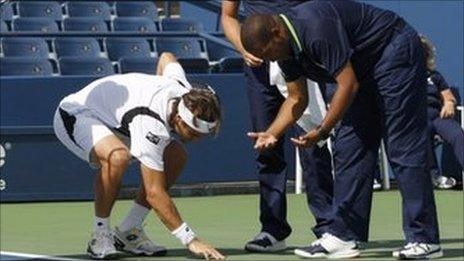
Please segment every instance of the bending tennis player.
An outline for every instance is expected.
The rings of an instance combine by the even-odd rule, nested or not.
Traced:
[[[57,108],[54,119],[54,128],[57,138],[74,154],[100,170],[95,177],[95,223],[91,241],[88,244],[87,252],[91,258],[100,259],[115,257],[116,250],[127,252],[136,255],[166,255],[166,248],[156,245],[147,237],[142,228],[142,223],[152,207],[160,219],[171,232],[176,237],[193,253],[209,259],[224,259],[223,255],[210,245],[203,243],[181,217],[168,192],[169,187],[175,182],[185,165],[187,158],[186,152],[181,144],[194,141],[218,132],[221,121],[221,108],[218,98],[210,88],[194,88],[186,79],[185,72],[172,54],[164,52],[159,59],[156,76],[138,73],[107,76],[91,83],[83,89],[64,98]],[[138,195],[128,215],[113,232],[110,228],[110,214],[121,184],[122,177],[133,156],[140,162],[142,181]],[[178,135],[181,143],[173,139],[172,134]]]

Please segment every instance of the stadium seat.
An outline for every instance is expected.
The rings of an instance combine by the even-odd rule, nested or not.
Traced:
[[[20,17],[45,17],[50,18],[56,21],[62,21],[62,13],[60,4],[58,2],[50,1],[17,1],[17,7],[18,13]]]
[[[200,23],[194,20],[177,18],[166,18],[161,21],[161,27],[163,31],[187,31],[194,32],[203,31],[203,25]]]
[[[58,57],[72,56],[79,57],[99,57],[101,50],[98,42],[96,39],[87,37],[65,37],[61,38],[58,38],[54,40],[55,49]]]
[[[58,32],[59,30],[57,23],[54,20],[49,18],[37,17],[31,18],[33,17],[27,17],[25,18],[17,18],[13,20],[12,30],[15,31],[29,31],[52,32]]]
[[[29,57],[48,58],[49,54],[48,46],[45,40],[41,38],[23,37],[8,37],[1,39],[1,43],[3,51],[5,57],[19,56],[24,57]]]
[[[98,32],[106,32],[108,31],[108,27],[106,22],[102,18],[96,17],[69,17],[64,20],[64,30],[67,31],[75,31]]]
[[[221,59],[220,60],[218,66],[218,72],[225,73],[241,73],[243,72],[244,60],[240,57],[225,57]]]
[[[145,38],[106,38],[106,47],[108,52],[108,56],[112,61],[116,61],[124,57],[150,57],[150,46],[148,42]]]
[[[15,57],[5,57],[0,59],[0,75],[5,76],[21,75],[28,76],[53,75],[52,65],[48,59],[42,58],[37,58]]]
[[[114,70],[113,66],[109,60],[105,58],[92,58],[70,57],[63,57],[58,60],[60,69],[61,75],[81,75],[102,76],[112,74],[114,74]]]
[[[218,43],[211,41],[207,41],[208,49],[208,56],[210,60],[214,61],[218,61],[218,63],[213,69],[214,72],[234,73],[238,73],[243,72],[243,65],[244,61],[240,54],[236,51],[230,48],[224,46]]]
[[[164,38],[155,38],[155,43],[156,49],[159,55],[163,52],[171,52],[175,54],[179,58],[206,58],[206,55],[202,51],[202,43],[204,43],[202,39],[196,38],[171,37],[166,37]]]
[[[156,69],[158,61],[158,59],[157,58],[145,57],[138,57],[134,58],[129,57],[120,59],[120,67],[121,73],[138,72],[150,74],[156,74]]]
[[[6,3],[0,4],[0,19],[4,21],[11,21],[13,18],[13,9],[11,3],[7,2]]]
[[[112,21],[114,31],[137,31],[143,33],[152,33],[157,31],[156,23],[148,18],[144,17],[117,17]]]
[[[157,20],[158,18],[157,12],[157,8],[154,2],[146,1],[116,1],[115,5],[116,11],[117,16],[130,17],[146,17],[152,20]]]
[[[0,30],[1,32],[5,32],[9,31],[8,28],[8,26],[5,21],[1,20],[0,21]]]
[[[65,4],[65,6],[67,13],[70,17],[99,17],[105,20],[109,21],[111,17],[110,7],[109,7],[108,3],[104,2],[88,2],[70,1]]]

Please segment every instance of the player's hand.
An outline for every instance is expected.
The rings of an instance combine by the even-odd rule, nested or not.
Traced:
[[[224,260],[226,256],[224,256],[220,253],[213,247],[207,244],[200,241],[200,240],[196,238],[188,244],[188,249],[194,254],[198,256],[202,256],[207,260]]]
[[[315,130],[312,130],[307,133],[296,138],[291,138],[291,140],[294,144],[295,146],[302,147],[304,148],[313,146],[318,143],[321,139],[321,135],[320,135],[318,130],[317,129],[313,129]]]
[[[246,65],[251,67],[255,67],[260,66],[263,62],[263,60],[257,57],[256,57],[250,53],[246,51],[243,51],[242,54],[244,60]]]
[[[251,138],[255,140],[255,142],[254,149],[261,150],[263,150],[271,148],[275,146],[278,140],[274,135],[264,132],[260,132],[258,133],[254,132],[250,132],[246,134]]]
[[[450,101],[445,101],[441,110],[440,114],[440,118],[453,118],[455,114],[455,109],[454,102]]]

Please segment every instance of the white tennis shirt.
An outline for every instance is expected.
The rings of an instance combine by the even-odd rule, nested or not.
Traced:
[[[91,115],[98,119],[109,128],[117,130],[130,138],[130,153],[149,168],[160,171],[164,170],[163,154],[165,148],[172,140],[170,133],[171,129],[168,123],[173,98],[180,97],[191,89],[191,85],[187,81],[184,71],[179,63],[170,63],[165,68],[162,76],[134,73],[107,76],[91,83],[83,89],[64,98],[59,106],[69,113],[75,115],[85,111],[90,111]]]

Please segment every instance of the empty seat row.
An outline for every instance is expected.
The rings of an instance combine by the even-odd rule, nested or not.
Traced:
[[[151,33],[159,31],[183,31],[196,32],[204,30],[202,24],[196,21],[188,19],[172,18],[163,19],[159,24],[151,19],[144,17],[118,17],[112,20],[110,23],[98,17],[72,17],[66,18],[61,22],[57,22],[49,18],[40,17],[34,18],[29,17],[25,18],[16,18],[11,21],[11,31],[27,31],[48,32],[71,31],[101,32],[116,31],[130,31],[146,33]],[[5,21],[1,21],[2,25],[2,32],[9,31],[8,25]]]
[[[99,17],[106,20],[110,20],[112,13],[118,16],[127,17],[146,17],[152,20],[158,19],[158,15],[157,8],[154,2],[146,1],[116,1],[113,9],[107,2],[101,1],[71,1],[67,2],[62,5],[58,2],[54,1],[20,1],[13,3],[5,3],[0,6],[0,15],[1,19],[8,21],[12,20],[14,16],[14,7],[19,17],[47,17],[60,22],[65,16],[76,17]]]
[[[106,38],[102,40],[90,37],[66,37],[56,38],[49,42],[42,38],[32,37],[9,37],[1,39],[1,49],[4,57],[22,56],[48,58],[55,56],[59,58],[65,56],[94,57],[107,56],[111,61],[116,61],[124,57],[150,57],[163,52],[173,52],[178,58],[203,59],[208,61],[208,57],[204,40],[199,38],[156,38],[122,37]]]

